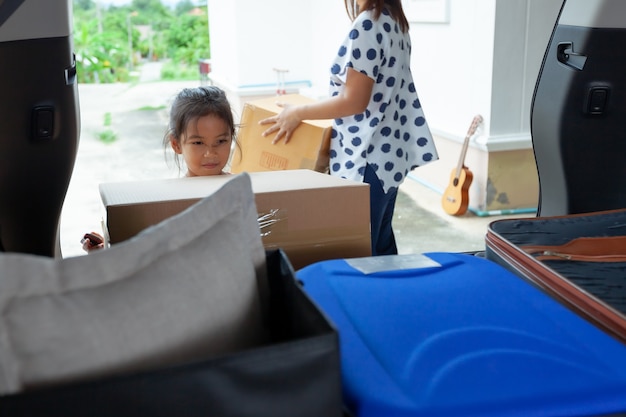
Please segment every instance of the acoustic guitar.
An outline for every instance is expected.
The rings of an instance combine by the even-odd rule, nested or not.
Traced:
[[[451,215],[458,216],[465,214],[469,205],[469,195],[468,191],[473,179],[473,174],[464,164],[470,138],[474,135],[478,127],[483,121],[482,116],[476,115],[473,119],[470,127],[465,137],[460,157],[456,169],[452,170],[450,177],[450,181],[442,196],[442,206],[445,212]]]

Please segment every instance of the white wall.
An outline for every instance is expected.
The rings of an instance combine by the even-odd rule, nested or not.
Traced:
[[[510,139],[516,137],[530,148],[530,113],[533,94],[540,67],[562,4],[564,0],[522,0],[506,1],[498,0],[495,24],[494,61],[493,92],[491,100],[492,109],[489,141],[492,148],[499,143],[506,148],[507,143],[514,144]]]
[[[345,25],[349,22],[339,0],[321,0],[314,2],[283,0],[207,0],[209,13],[209,25],[211,44],[211,57],[213,74],[234,88],[245,88],[253,86],[274,86],[278,78],[272,68],[288,69],[286,76],[286,82],[295,82],[304,81],[308,83],[318,82],[327,75],[334,46],[330,46],[337,41],[335,32],[341,33],[345,32]],[[333,16],[343,18],[336,21]],[[321,7],[326,3],[331,7]]]
[[[485,120],[485,126],[489,125],[489,115],[492,87],[493,55],[495,7],[495,0],[451,0],[450,5],[450,19],[448,23],[411,23],[411,33],[413,45],[412,69],[422,103],[431,127],[436,134],[463,138],[475,114],[482,114]]]
[[[311,73],[310,78],[317,93],[328,95],[329,71],[333,59],[334,59],[340,45],[347,34],[351,24],[345,10],[343,0],[314,0],[312,10],[311,19],[313,23],[311,27],[311,35],[313,39],[311,43],[311,51],[313,58],[310,69]]]
[[[530,110],[535,83],[546,48],[563,0],[450,0],[450,22],[445,24],[413,24],[411,28],[414,46],[413,69],[425,109],[434,131],[438,134],[452,140],[462,141],[474,115],[482,114],[484,122],[477,139],[472,145],[489,151],[531,148],[530,131]],[[427,43],[417,42],[422,39],[428,39]]]

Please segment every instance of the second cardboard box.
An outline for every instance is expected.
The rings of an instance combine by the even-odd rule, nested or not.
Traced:
[[[231,162],[231,173],[302,169],[308,169],[327,173],[329,164],[329,154],[332,120],[303,121],[294,132],[290,141],[286,145],[283,140],[273,145],[274,134],[265,137],[261,134],[272,125],[259,125],[259,121],[277,115],[282,109],[276,103],[297,104],[313,103],[315,100],[296,94],[286,95],[251,101],[244,104],[238,135],[238,144],[235,148]]]

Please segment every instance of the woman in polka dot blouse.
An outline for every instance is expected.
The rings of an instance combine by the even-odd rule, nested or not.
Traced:
[[[409,25],[399,0],[344,0],[347,11],[353,22],[351,29],[341,46],[330,70],[330,98],[306,105],[283,105],[282,113],[259,122],[273,125],[264,132],[264,136],[276,133],[273,142],[289,141],[294,130],[303,120],[334,119],[331,147],[330,171],[332,175],[370,184],[372,255],[397,254],[397,249],[392,227],[392,222],[398,188],[410,170],[438,159],[437,151],[418,98],[410,69],[411,40],[408,32]]]

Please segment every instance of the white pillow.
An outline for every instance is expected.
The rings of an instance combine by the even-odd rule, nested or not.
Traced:
[[[13,393],[29,388],[141,370],[195,360],[262,344],[268,339],[262,323],[261,296],[264,290],[265,254],[259,232],[255,202],[248,173],[235,176],[215,193],[176,215],[146,230],[129,240],[89,255],[62,260],[23,254],[0,253],[0,393]]]

